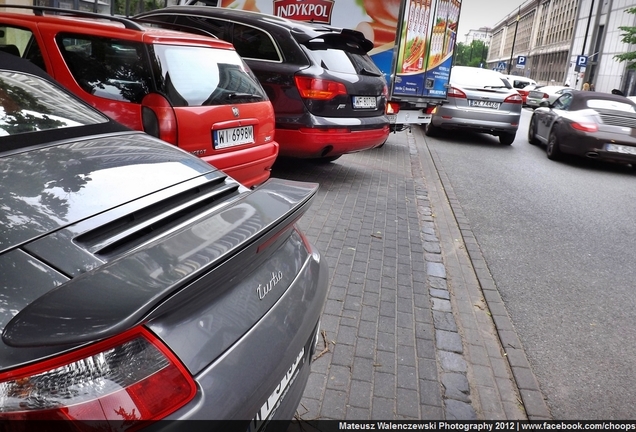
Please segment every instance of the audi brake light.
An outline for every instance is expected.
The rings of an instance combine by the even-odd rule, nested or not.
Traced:
[[[150,93],[143,98],[142,103],[142,120],[144,131],[149,134],[172,144],[178,145],[177,130],[177,119],[173,108],[169,101],[162,95],[155,93]]]
[[[522,104],[523,100],[523,98],[518,94],[514,94],[509,96],[504,100],[504,103],[521,104]]]
[[[467,98],[466,94],[462,91],[456,88],[451,86],[452,87],[449,87],[447,94],[448,97],[461,98],[467,99],[465,98]]]
[[[120,335],[38,363],[0,374],[0,420],[58,420],[91,421],[92,426],[102,425],[98,429],[108,430],[115,420],[117,430],[136,429],[145,423],[161,419],[182,407],[196,395],[196,386],[191,376],[171,351],[151,333],[141,326]]]
[[[582,123],[578,122],[574,122],[570,124],[572,128],[580,131],[589,132],[594,132],[598,131],[598,125],[595,123],[590,122]]]
[[[295,76],[296,85],[302,98],[318,100],[329,100],[339,95],[346,95],[347,93],[345,85],[341,82],[302,76]]]

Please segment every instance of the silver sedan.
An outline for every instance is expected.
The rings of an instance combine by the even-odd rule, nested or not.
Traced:
[[[526,105],[534,109],[540,106],[541,102],[545,101],[551,104],[559,97],[564,93],[571,92],[572,88],[565,86],[540,86],[530,91],[527,97],[526,101]]]
[[[519,94],[501,74],[492,70],[479,68],[460,66],[454,66],[451,71],[447,103],[439,106],[434,110],[431,121],[426,128],[426,135],[433,136],[444,130],[454,130],[461,129],[491,134],[499,137],[500,142],[505,145],[510,145],[514,142],[519,123],[522,106],[522,98]]]

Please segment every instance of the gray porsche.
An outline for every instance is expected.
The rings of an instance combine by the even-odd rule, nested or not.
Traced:
[[[542,144],[546,146],[547,157],[553,160],[560,159],[564,153],[595,159],[626,163],[636,166],[636,103],[626,97],[607,93],[572,90],[563,94],[552,103],[545,101],[532,113],[528,133],[528,141],[532,144]]]
[[[152,421],[181,419],[232,420],[233,429],[258,430],[273,419],[293,419],[308,378],[328,283],[328,266],[295,224],[307,209],[318,188],[317,184],[271,179],[252,191],[202,160],[153,137],[121,126],[62,89],[38,68],[25,61],[0,53],[0,392],[0,420],[58,420],[89,421],[93,430],[136,430]]]

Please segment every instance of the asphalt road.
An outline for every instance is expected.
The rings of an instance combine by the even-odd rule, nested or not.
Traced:
[[[636,419],[636,174],[627,167],[569,158],[564,163],[547,160],[544,148],[530,145],[526,138],[531,111],[524,109],[517,138],[512,146],[501,146],[495,136],[465,133],[448,134],[439,138],[427,138],[427,143],[448,175],[453,188],[469,221],[555,419]]]

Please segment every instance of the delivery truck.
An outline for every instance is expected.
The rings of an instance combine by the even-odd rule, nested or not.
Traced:
[[[369,54],[386,78],[389,95],[387,111],[393,129],[398,130],[413,124],[425,124],[430,121],[432,108],[445,101],[457,36],[457,28],[461,7],[461,0],[206,0],[207,5],[252,10],[296,20],[326,24],[336,27],[360,30],[374,45]]]

